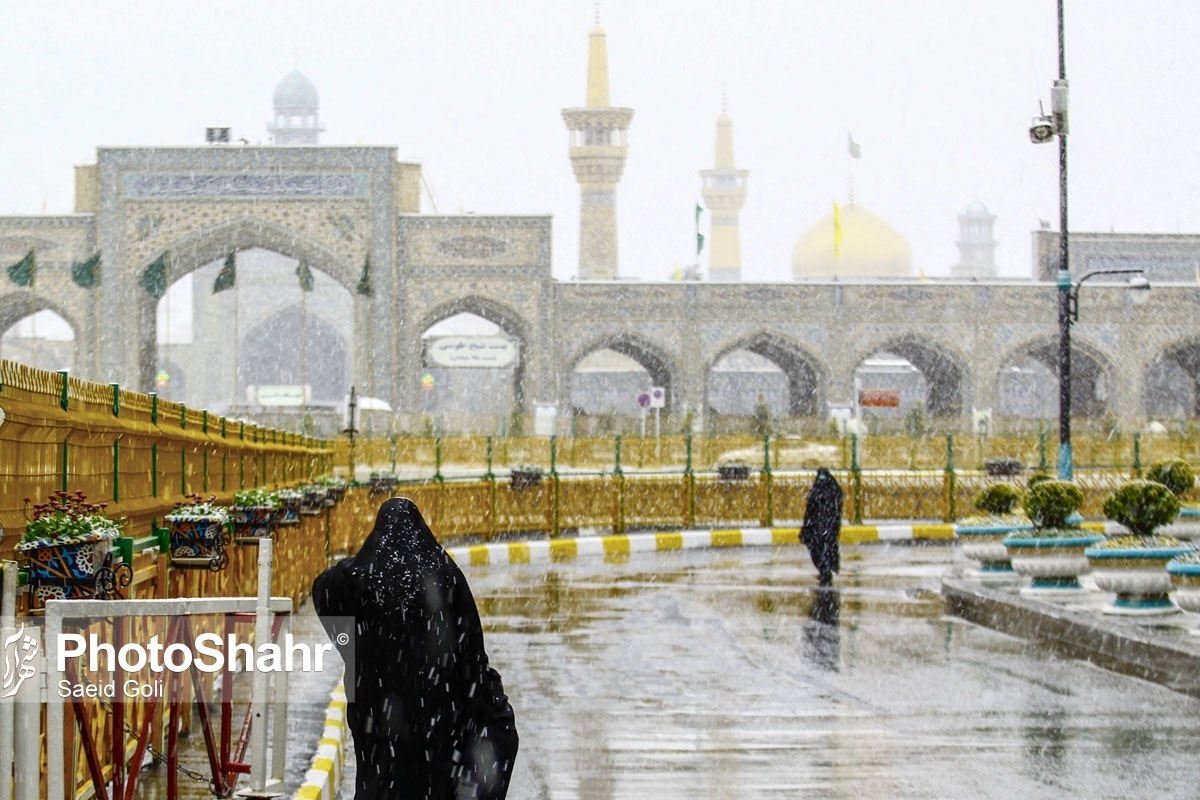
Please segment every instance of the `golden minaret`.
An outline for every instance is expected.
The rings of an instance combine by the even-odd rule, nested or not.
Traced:
[[[709,265],[709,278],[713,281],[741,281],[741,254],[738,215],[746,199],[748,170],[734,169],[732,119],[723,109],[716,122],[716,148],[714,169],[701,171],[703,201],[710,212]]]
[[[606,36],[597,19],[595,27],[589,32],[589,41],[586,107],[562,109],[563,116],[570,133],[569,154],[576,178],[581,188],[580,248],[578,278],[586,280],[611,280],[618,277],[616,202],[616,187],[621,177],[627,153],[627,131],[633,115],[633,109],[610,107],[609,100],[606,47]]]

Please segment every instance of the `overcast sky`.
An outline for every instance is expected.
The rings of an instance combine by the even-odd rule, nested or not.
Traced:
[[[1026,130],[1057,73],[1054,0],[605,0],[598,10],[607,35],[612,105],[635,108],[625,173],[618,190],[620,274],[660,280],[695,259],[692,209],[700,196],[699,170],[713,166],[715,124],[724,92],[733,121],[737,167],[750,170],[748,199],[741,215],[744,278],[787,281],[795,239],[847,198],[852,171],[857,203],[888,220],[910,240],[916,265],[931,276],[946,275],[957,260],[958,215],[977,197],[996,215],[1001,274],[1030,275],[1030,233],[1042,219],[1058,222],[1056,146],[1030,144]],[[201,144],[205,126],[231,126],[235,137],[266,144],[273,87],[295,66],[319,87],[325,144],[395,144],[401,158],[421,160],[440,212],[553,214],[555,276],[568,279],[577,272],[579,192],[570,167],[562,108],[584,105],[587,40],[597,5],[587,0],[304,2],[122,0],[108,3],[9,2],[0,23],[0,213],[69,213],[73,205],[73,165],[94,162],[96,146]],[[1071,229],[1200,233],[1200,4],[1192,0],[1068,0],[1066,42],[1072,93],[1070,152]],[[862,146],[862,159],[852,163],[847,152],[848,133]]]

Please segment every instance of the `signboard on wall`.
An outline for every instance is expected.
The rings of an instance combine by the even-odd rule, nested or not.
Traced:
[[[448,336],[430,339],[427,344],[427,358],[432,365],[440,367],[463,368],[501,368],[510,366],[516,362],[518,355],[518,342],[499,336]]]
[[[257,403],[264,406],[301,406],[305,404],[309,393],[309,387],[300,385],[264,385],[257,388]]]
[[[900,406],[900,394],[898,390],[880,389],[865,389],[859,391],[859,405],[863,407],[888,407],[895,408]]]

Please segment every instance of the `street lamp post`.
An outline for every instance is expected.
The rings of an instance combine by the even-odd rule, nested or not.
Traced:
[[[1073,476],[1073,462],[1071,442],[1071,326],[1078,318],[1078,292],[1084,281],[1098,275],[1133,274],[1129,287],[1135,290],[1133,297],[1144,300],[1149,284],[1141,269],[1092,270],[1073,283],[1069,267],[1067,152],[1069,89],[1066,72],[1064,28],[1064,0],[1057,0],[1057,37],[1058,77],[1052,86],[1050,115],[1042,114],[1034,119],[1029,131],[1031,141],[1040,145],[1057,137],[1059,148],[1059,195],[1060,215],[1059,260],[1057,275],[1059,339],[1058,361],[1059,391],[1059,434],[1058,479],[1071,480]]]
[[[1147,299],[1150,285],[1141,268],[1116,268],[1089,271],[1073,283],[1069,270],[1060,269],[1057,278],[1057,286],[1059,294],[1059,324],[1060,344],[1058,358],[1059,390],[1059,417],[1060,437],[1058,461],[1058,480],[1069,480],[1073,478],[1073,462],[1071,442],[1071,363],[1070,336],[1071,326],[1079,317],[1078,299],[1079,291],[1085,281],[1098,276],[1133,275],[1128,284],[1133,301],[1139,304]]]

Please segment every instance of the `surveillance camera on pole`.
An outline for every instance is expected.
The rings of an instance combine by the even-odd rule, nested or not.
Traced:
[[[1068,113],[1069,99],[1069,87],[1066,79],[1058,79],[1053,84],[1051,94],[1051,114],[1043,113],[1033,119],[1029,131],[1030,140],[1036,144],[1046,143],[1060,135],[1065,135],[1069,133]]]

